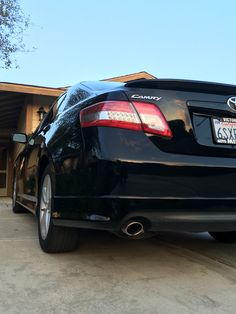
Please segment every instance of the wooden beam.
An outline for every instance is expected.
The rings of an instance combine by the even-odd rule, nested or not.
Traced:
[[[139,79],[156,79],[156,77],[144,71],[142,72],[134,73],[126,75],[110,78],[102,80],[103,81],[109,81],[122,82],[126,82]]]
[[[0,113],[0,121],[6,120],[4,119],[6,118],[10,118],[15,121],[16,120],[18,120],[18,117],[20,113],[20,110],[15,110],[13,111],[9,112],[11,111],[9,111],[3,114]]]
[[[29,94],[33,94],[49,96],[54,96],[56,97],[60,95],[65,91],[62,89],[51,88],[34,86],[17,84],[12,84],[8,83],[0,82],[0,91],[6,91],[20,93]]]
[[[10,100],[16,98],[23,97],[25,96],[19,93],[14,93],[1,91],[0,94],[0,102],[5,100],[9,100],[10,98]]]
[[[11,100],[4,102],[6,101],[2,102],[0,100],[0,111],[5,109],[8,108],[9,108],[9,109],[17,106],[20,107],[24,104],[24,102],[21,98],[20,102],[19,100],[9,101]]]
[[[21,107],[22,106],[17,105],[16,107],[16,105],[11,107],[9,106],[4,108],[0,108],[0,117],[6,113],[13,113],[14,111],[18,111],[16,112],[20,111]]]
[[[4,107],[0,107],[0,118],[1,116],[2,113],[11,112],[15,110],[16,109],[20,110],[22,106],[19,105],[19,102],[18,104],[14,104],[10,106]]]

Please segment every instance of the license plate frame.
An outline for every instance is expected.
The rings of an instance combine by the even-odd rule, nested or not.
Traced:
[[[212,117],[211,119],[214,138],[215,143],[225,145],[236,145],[236,118],[218,117]]]

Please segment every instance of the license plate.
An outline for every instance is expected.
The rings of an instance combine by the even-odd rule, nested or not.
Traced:
[[[232,145],[236,144],[236,118],[212,118],[213,129],[214,133],[214,138],[216,142],[216,143],[223,144],[227,144]]]

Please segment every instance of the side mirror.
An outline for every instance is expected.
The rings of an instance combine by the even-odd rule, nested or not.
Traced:
[[[12,138],[14,142],[21,143],[25,144],[27,141],[27,135],[23,133],[15,133]]]

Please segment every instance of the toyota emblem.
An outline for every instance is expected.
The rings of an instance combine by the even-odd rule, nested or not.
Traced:
[[[227,104],[230,108],[231,109],[234,111],[236,111],[236,97],[234,96],[235,97],[230,97],[227,102]]]

